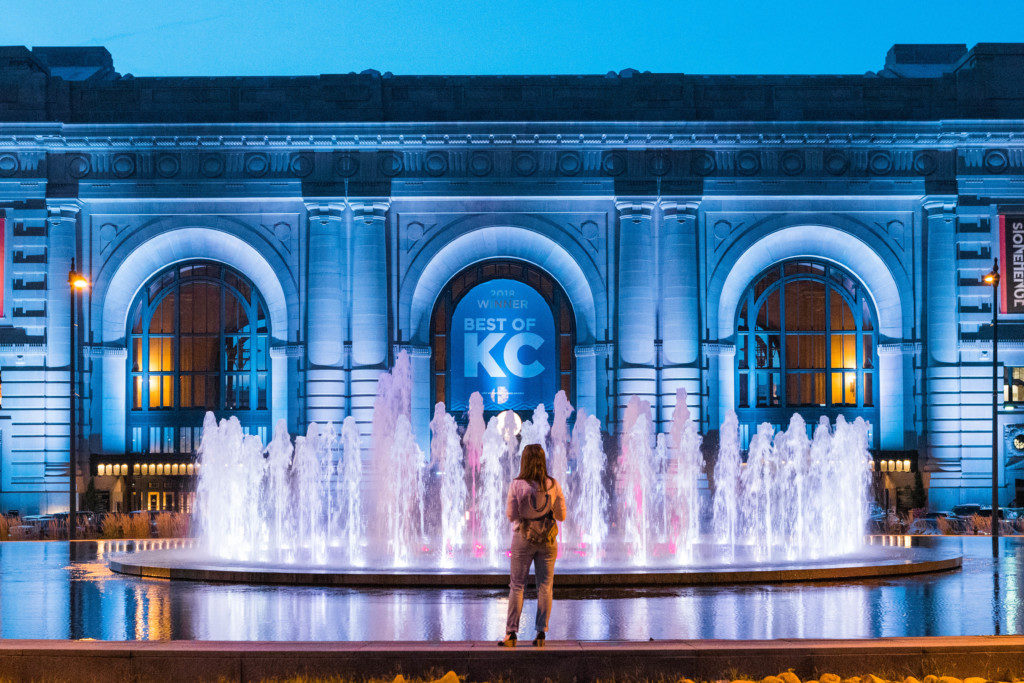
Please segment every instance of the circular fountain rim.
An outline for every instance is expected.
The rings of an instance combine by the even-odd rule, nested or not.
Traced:
[[[962,554],[931,548],[907,548],[885,548],[887,556],[864,561],[847,558],[836,558],[813,563],[733,567],[657,568],[573,568],[555,570],[555,585],[559,587],[645,587],[692,586],[819,581],[856,580],[917,574],[960,569],[962,565]],[[167,558],[168,550],[145,550],[111,556],[108,563],[112,571],[137,577],[193,581],[307,586],[425,588],[507,587],[508,573],[490,569],[380,569],[376,570],[327,567],[302,567],[232,564],[219,565],[198,559],[194,564],[177,564]]]

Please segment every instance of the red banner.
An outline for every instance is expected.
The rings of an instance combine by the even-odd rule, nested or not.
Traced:
[[[999,219],[999,227],[1001,307],[1001,313],[1024,313],[1024,214],[1000,214]]]
[[[5,240],[6,226],[4,213],[0,212],[0,318],[4,317],[4,294],[6,287],[6,278],[5,267],[6,259]]]

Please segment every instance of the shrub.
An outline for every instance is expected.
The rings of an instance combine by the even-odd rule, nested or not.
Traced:
[[[68,521],[66,517],[61,519],[56,519],[56,518],[49,520],[46,530],[46,537],[50,539],[68,538]]]
[[[124,533],[124,538],[150,538],[151,534],[151,525],[149,513],[142,513],[135,515],[127,515],[128,520],[125,526]]]
[[[990,534],[992,527],[992,517],[983,517],[980,515],[976,514],[971,516],[971,524],[975,534]]]
[[[128,515],[117,513],[112,513],[103,517],[101,521],[100,534],[102,538],[112,539],[123,538]]]
[[[184,513],[170,512],[162,512],[157,514],[156,518],[157,534],[159,538],[180,538],[185,537],[189,534],[190,520],[190,516]]]

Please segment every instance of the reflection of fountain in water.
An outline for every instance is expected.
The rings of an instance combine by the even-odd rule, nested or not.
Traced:
[[[380,377],[373,418],[369,467],[364,470],[357,422],[347,417],[337,437],[332,426],[310,425],[307,434],[292,441],[280,422],[266,450],[255,436],[246,436],[237,420],[206,419],[201,443],[195,526],[203,553],[228,560],[290,564],[379,567],[495,567],[503,565],[511,534],[504,503],[510,479],[517,475],[521,449],[532,442],[547,445],[550,471],[568,493],[569,517],[560,540],[565,564],[594,567],[707,565],[734,562],[799,560],[850,553],[862,545],[866,519],[868,425],[862,421],[821,422],[809,440],[803,420],[796,415],[784,432],[762,424],[750,445],[747,465],[742,463],[736,415],[727,413],[710,482],[713,498],[703,521],[700,483],[704,470],[700,435],[680,390],[667,434],[655,435],[650,404],[634,396],[625,410],[616,457],[608,459],[599,420],[579,409],[571,440],[568,421],[573,410],[563,392],[555,397],[552,424],[542,404],[519,432],[516,415],[508,410],[484,423],[481,399],[471,396],[468,429],[460,441],[454,418],[438,403],[433,419],[430,466],[437,476],[428,479],[428,462],[416,443],[411,424],[411,371],[406,353],[400,353],[393,371]],[[711,533],[701,537],[702,520]]]

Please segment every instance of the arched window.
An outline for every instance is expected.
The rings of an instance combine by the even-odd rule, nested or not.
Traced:
[[[463,372],[465,358],[453,358],[453,336],[466,333],[464,329],[453,329],[453,316],[465,314],[460,305],[468,295],[478,296],[484,283],[494,283],[498,292],[485,292],[491,300],[496,299],[499,306],[507,304],[514,306],[527,303],[517,297],[507,302],[507,287],[499,286],[502,281],[525,285],[529,288],[527,295],[539,297],[548,309],[538,316],[526,316],[548,319],[553,326],[550,339],[545,338],[540,350],[550,355],[554,368],[545,367],[541,378],[548,380],[550,395],[534,397],[537,403],[544,402],[550,411],[554,395],[559,389],[564,390],[570,401],[575,401],[575,317],[569,300],[562,288],[548,273],[529,263],[510,260],[493,260],[472,264],[449,281],[435,303],[431,319],[432,372],[432,395],[435,401],[444,401],[453,413],[465,410],[469,395],[453,395],[453,381],[455,372]],[[498,363],[503,359],[502,349],[508,350],[504,337],[487,346],[488,352],[493,354]],[[534,349],[519,346],[513,362],[531,363]],[[485,408],[489,414],[497,411],[498,406],[485,397]],[[454,344],[455,350],[464,356],[467,350],[459,344]],[[525,327],[521,330],[501,330],[505,332],[533,332]],[[514,407],[520,411],[526,411],[528,402]],[[510,325],[518,315],[514,313],[507,316]],[[484,312],[480,317],[485,319],[495,315]],[[486,333],[493,334],[497,329]]]
[[[128,442],[131,453],[192,453],[197,445],[204,414],[210,409],[220,416],[236,415],[247,430],[266,438],[270,420],[268,391],[270,378],[268,310],[260,295],[248,280],[227,266],[210,262],[189,262],[171,267],[154,276],[139,292],[129,317],[128,398]]]
[[[839,413],[850,419],[860,416],[877,426],[877,316],[864,286],[846,270],[829,263],[812,260],[793,260],[774,265],[758,275],[741,299],[736,321],[737,412],[741,422],[750,425],[765,421],[785,427],[792,412],[799,412],[810,424],[823,414],[833,420]]]

